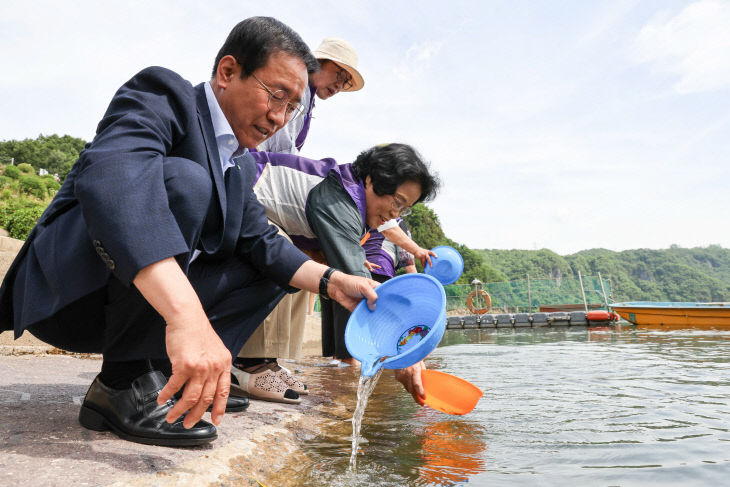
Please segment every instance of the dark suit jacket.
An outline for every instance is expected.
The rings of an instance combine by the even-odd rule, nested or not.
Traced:
[[[94,139],[84,150],[56,196],[29,236],[0,288],[0,329],[15,329],[16,338],[29,326],[56,314],[60,309],[82,303],[82,319],[97,320],[102,316],[104,303],[97,291],[104,288],[112,274],[126,285],[130,285],[141,268],[174,255],[185,271],[193,248],[187,244],[169,207],[163,176],[163,163],[194,161],[207,172],[212,182],[213,193],[197,248],[203,250],[202,259],[220,260],[236,256],[249,262],[264,275],[286,290],[293,274],[307,258],[267,224],[265,211],[254,196],[252,186],[256,171],[252,161],[240,163],[240,205],[229,206],[207,102],[202,84],[194,88],[173,71],[153,66],[140,72],[118,90],[99,125]]]

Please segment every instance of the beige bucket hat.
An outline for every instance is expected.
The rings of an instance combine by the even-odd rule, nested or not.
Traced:
[[[364,85],[364,81],[362,76],[356,68],[358,63],[358,56],[355,50],[349,43],[342,39],[333,37],[329,37],[324,39],[316,50],[313,51],[314,57],[318,59],[324,59],[332,61],[345,70],[352,76],[352,87],[342,91],[356,91],[361,89]]]

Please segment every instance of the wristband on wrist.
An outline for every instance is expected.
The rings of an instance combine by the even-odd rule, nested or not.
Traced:
[[[326,300],[330,299],[329,295],[327,290],[330,277],[337,270],[331,267],[324,272],[324,273],[319,282],[319,292],[320,298]]]

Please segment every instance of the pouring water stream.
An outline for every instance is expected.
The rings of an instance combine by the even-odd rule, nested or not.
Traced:
[[[360,440],[360,434],[364,413],[367,406],[368,400],[376,385],[383,371],[382,364],[389,357],[385,356],[372,361],[363,361],[361,364],[361,374],[359,381],[357,395],[357,403],[352,420],[353,429],[352,438],[352,448],[350,460],[350,471],[356,472],[357,466],[357,456]]]

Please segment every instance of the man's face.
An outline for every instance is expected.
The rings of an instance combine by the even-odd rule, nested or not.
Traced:
[[[343,89],[343,85],[346,80],[351,79],[351,75],[345,70],[333,62],[326,60],[321,64],[320,71],[312,75],[314,76],[313,83],[316,89],[316,93],[319,98],[324,100],[338,93]]]
[[[221,59],[212,87],[221,108],[241,146],[251,149],[256,147],[278,130],[288,121],[285,108],[280,108],[272,101],[272,111],[268,107],[269,94],[256,78],[274,92],[281,90],[288,94],[290,103],[295,105],[299,103],[307,83],[307,71],[303,61],[287,53],[277,52],[271,55],[266,65],[254,71],[253,75],[241,80],[241,67],[231,55]]]
[[[406,181],[397,188],[394,195],[377,195],[373,188],[370,176],[367,176],[365,182],[366,204],[366,222],[369,227],[373,228],[377,228],[388,220],[397,218],[401,213],[401,211],[411,207],[421,197],[421,184],[415,181]]]

